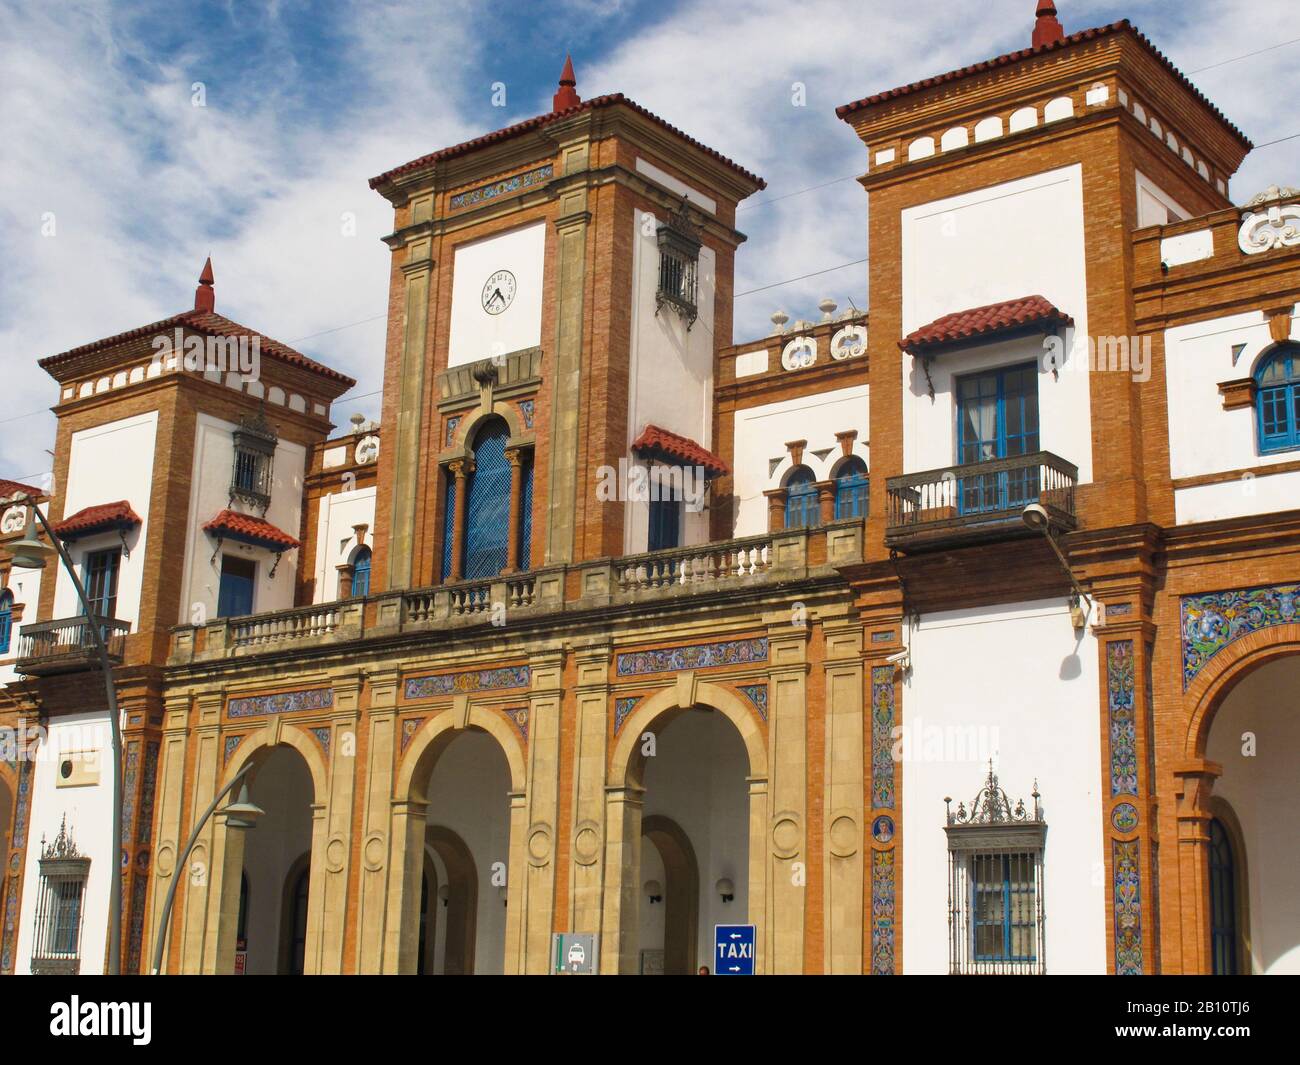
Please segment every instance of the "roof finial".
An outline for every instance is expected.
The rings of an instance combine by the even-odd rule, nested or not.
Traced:
[[[559,87],[553,98],[553,112],[561,112],[572,108],[581,103],[581,99],[576,90],[576,80],[571,57],[566,53],[566,60],[559,81]]]
[[[215,304],[214,284],[214,276],[210,257],[208,257],[199,278],[199,283],[195,293],[194,311],[204,313],[213,313]]]
[[[1064,32],[1060,22],[1056,19],[1057,9],[1054,0],[1038,0],[1036,12],[1036,21],[1032,37],[1032,47],[1037,48],[1064,40]]]

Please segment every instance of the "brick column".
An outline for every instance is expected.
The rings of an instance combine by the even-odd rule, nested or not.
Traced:
[[[826,525],[834,520],[835,512],[835,482],[829,480],[814,483],[818,493],[821,524]]]
[[[777,533],[785,530],[785,511],[787,491],[784,487],[779,489],[765,490],[764,494],[768,500],[768,529],[770,533]]]
[[[511,475],[507,558],[505,572],[509,573],[518,572],[521,568],[519,556],[519,533],[522,503],[522,476],[523,458],[521,448],[508,448],[505,453],[511,467]]]
[[[1178,833],[1179,912],[1182,953],[1182,973],[1187,974],[1209,974],[1212,970],[1209,864],[1210,825],[1212,817],[1208,802],[1215,779],[1222,773],[1222,767],[1216,763],[1202,760],[1175,768]]]

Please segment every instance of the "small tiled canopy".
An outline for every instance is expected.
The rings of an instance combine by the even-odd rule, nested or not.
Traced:
[[[300,541],[267,521],[227,509],[222,511],[203,526],[204,530],[221,539],[228,539],[268,548],[278,553],[300,547]]]
[[[142,521],[126,500],[96,505],[81,510],[55,524],[52,529],[62,540],[69,541],[107,531],[125,531],[140,525]]]
[[[946,346],[982,341],[1001,335],[1031,330],[1051,331],[1059,326],[1073,326],[1073,319],[1040,295],[1031,295],[1016,299],[961,311],[943,316],[911,333],[899,342],[900,349],[918,355],[928,355]]]
[[[648,424],[630,447],[633,452],[644,457],[670,463],[683,464],[703,467],[708,477],[726,476],[732,471],[726,462],[696,442],[686,437],[670,432],[652,424]]]

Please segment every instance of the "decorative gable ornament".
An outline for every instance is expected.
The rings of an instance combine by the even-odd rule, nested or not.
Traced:
[[[1300,189],[1271,186],[1268,190],[1254,197],[1243,206],[1244,214],[1238,237],[1239,248],[1247,255],[1259,254],[1276,248],[1300,246],[1300,201]]]

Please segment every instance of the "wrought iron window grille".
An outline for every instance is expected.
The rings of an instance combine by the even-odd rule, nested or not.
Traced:
[[[986,781],[969,806],[961,801],[954,812],[951,797],[945,797],[949,868],[948,912],[951,974],[1045,974],[1045,927],[1043,861],[1046,829],[1036,781],[1030,810],[1021,798],[1012,806],[990,763]]]
[[[48,845],[42,836],[39,866],[40,880],[30,972],[36,975],[74,975],[79,974],[84,895],[91,859],[82,855],[67,828],[65,815],[56,839]]]
[[[677,210],[668,221],[658,225],[659,273],[656,297],[656,316],[665,305],[670,307],[685,320],[688,332],[698,318],[698,260],[702,244],[698,230],[691,221],[686,200],[684,196]]]
[[[273,478],[273,463],[278,437],[267,421],[263,410],[253,417],[241,416],[240,427],[233,433],[234,453],[229,498],[231,502],[238,499],[265,510],[269,507]]]

